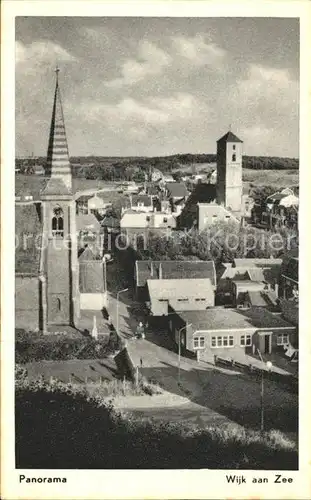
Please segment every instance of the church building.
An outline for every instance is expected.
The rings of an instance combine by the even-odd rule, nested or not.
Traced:
[[[72,175],[67,142],[57,69],[56,74],[56,82],[47,156],[48,181],[41,192],[40,200],[32,204],[16,206],[16,235],[17,233],[15,280],[15,299],[16,327],[30,331],[39,330],[45,333],[59,329],[78,328],[81,316],[81,309],[100,311],[105,304],[106,293],[103,264],[101,260],[89,259],[86,252],[79,269],[75,200],[72,183]],[[27,237],[25,246],[25,232]]]

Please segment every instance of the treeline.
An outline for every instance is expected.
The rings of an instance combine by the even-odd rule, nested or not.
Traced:
[[[197,259],[206,261],[213,260],[217,266],[224,262],[232,262],[237,258],[261,258],[280,257],[289,250],[297,248],[298,244],[298,236],[296,231],[289,228],[282,228],[278,232],[271,230],[263,230],[248,226],[244,227],[238,226],[234,223],[219,222],[202,231],[195,229],[187,231],[174,231],[169,237],[155,233],[150,234],[146,243],[144,236],[139,236],[136,241],[134,254],[132,258],[146,260],[188,260]]]
[[[145,174],[150,173],[153,169],[157,169],[163,172],[170,172],[186,165],[216,163],[216,154],[178,154],[165,157],[152,157],[148,158],[144,157],[98,157],[94,156],[84,157],[72,157],[71,162],[73,166],[73,172],[75,176],[80,177],[107,180],[135,180],[139,181],[144,180]],[[295,169],[299,169],[299,160],[296,158],[288,158],[261,156],[243,156],[243,168],[259,170],[274,170]],[[33,159],[23,159],[17,158],[14,165],[23,173],[34,173],[34,169],[35,165],[41,165],[44,167],[46,163],[46,157],[40,157]]]

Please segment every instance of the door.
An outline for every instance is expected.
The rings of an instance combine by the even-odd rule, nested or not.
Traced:
[[[265,335],[264,340],[264,353],[266,354],[270,354],[270,342],[271,336],[269,335]]]

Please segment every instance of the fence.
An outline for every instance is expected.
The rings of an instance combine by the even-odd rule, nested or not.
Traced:
[[[225,358],[215,355],[214,358],[214,365],[223,365],[227,367],[232,369],[237,368],[244,372],[256,377],[261,377],[263,373],[267,374],[270,380],[280,383],[284,384],[289,390],[294,392],[298,392],[298,377],[294,375],[290,374],[283,374],[273,371],[268,372],[254,365],[245,363],[245,364],[235,360],[232,358]]]

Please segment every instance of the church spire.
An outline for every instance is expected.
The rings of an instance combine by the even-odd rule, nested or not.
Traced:
[[[66,135],[63,112],[59,84],[59,69],[57,66],[55,70],[56,76],[56,82],[52,115],[50,130],[47,158],[47,167],[51,177],[50,181],[55,181],[57,185],[65,184],[65,185],[70,193],[72,189],[72,176]]]

